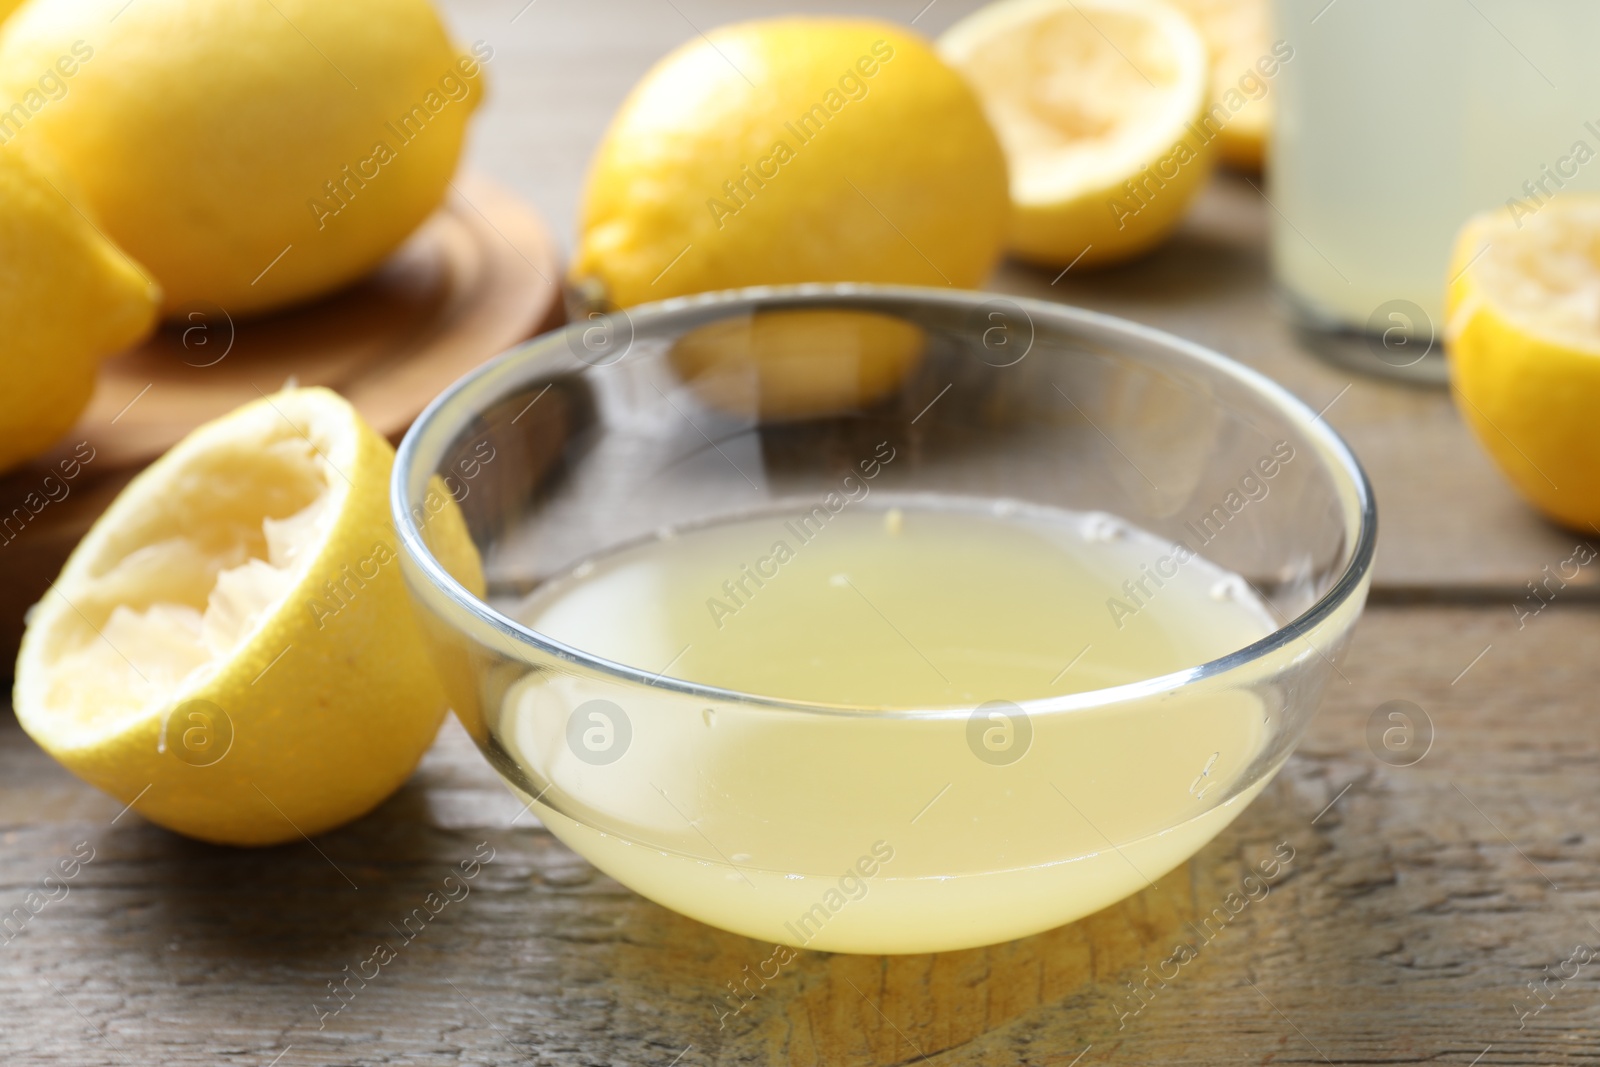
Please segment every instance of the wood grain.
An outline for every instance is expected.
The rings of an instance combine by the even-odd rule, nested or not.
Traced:
[[[1253,187],[1224,176],[1206,194],[1177,238],[1144,262],[1094,276],[1002,268],[994,287],[1119,313],[1209,344],[1279,379],[1346,433],[1373,477],[1383,517],[1375,602],[1308,737],[1279,779],[1225,834],[1156,886],[1083,922],[1009,945],[937,956],[890,958],[803,954],[722,1027],[726,990],[772,951],[652,906],[594,871],[525,816],[453,723],[407,787],[370,817],[315,842],[251,853],[209,848],[158,830],[65,774],[6,719],[0,739],[0,919],[85,841],[95,858],[14,937],[0,941],[0,1061],[9,1064],[652,1064],[1039,1064],[1593,1064],[1600,1059],[1600,966],[1586,967],[1520,1027],[1516,1010],[1534,1006],[1525,984],[1558,968],[1578,943],[1600,946],[1596,774],[1600,759],[1590,662],[1600,623],[1578,587],[1518,628],[1521,583],[1570,554],[1572,536],[1544,525],[1503,486],[1441,392],[1352,377],[1305,352],[1274,297],[1264,239],[1272,211]],[[653,60],[704,28],[777,9],[718,0],[597,6],[561,0],[448,0],[442,5],[459,39],[490,41],[492,93],[472,137],[472,162],[532,201],[570,241],[585,164],[612,110]],[[1143,982],[1260,858],[1287,841],[1296,854],[1266,897],[1250,905],[1133,1016],[1129,982]],[[359,965],[482,842],[496,851],[461,902],[451,904],[319,1030],[329,984]],[[1437,732],[1427,757],[1407,769],[1380,763],[1366,739],[1374,709],[1395,698],[1420,704]],[[977,0],[851,5],[936,35]],[[805,0],[784,10],[828,10],[822,0]]]
[[[66,776],[10,724],[0,731],[5,910],[17,906],[82,841],[95,856],[0,952],[0,1062],[39,1064],[270,1064],[514,1064],[794,1064],[1073,1064],[1125,1064],[1454,1063],[1511,1064],[1593,1062],[1600,1031],[1595,968],[1584,969],[1520,1030],[1513,1005],[1531,1003],[1524,985],[1568,958],[1575,944],[1597,945],[1600,730],[1573,710],[1600,627],[1592,611],[1551,607],[1520,631],[1508,607],[1393,607],[1372,610],[1306,743],[1267,793],[1194,860],[1139,895],[1075,925],[993,949],[891,959],[804,953],[730,1018],[726,986],[771,956],[773,947],[714,930],[645,902],[594,871],[524,816],[457,726],[448,728],[414,780],[370,818],[310,843],[246,852],[206,847],[161,831]],[[1416,701],[1437,729],[1432,751],[1415,767],[1386,767],[1367,749],[1366,728],[1374,707],[1393,698]],[[483,842],[495,852],[469,888],[406,944],[395,930]],[[1267,893],[1225,924],[1194,930],[1260,860],[1285,843],[1295,852]],[[369,957],[377,940],[399,946],[396,958],[331,1018],[328,985]],[[1128,985],[1163,967],[1180,941],[1199,950],[1135,1015]]]

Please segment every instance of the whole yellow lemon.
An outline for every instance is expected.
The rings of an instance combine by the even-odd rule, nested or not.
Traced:
[[[0,342],[0,472],[46,451],[73,425],[88,403],[101,359],[134,343],[154,325],[159,292],[140,267],[104,238],[70,203],[49,177],[26,163],[19,153],[0,151]]]
[[[608,301],[622,307],[683,294],[752,285],[848,281],[974,287],[984,280],[1001,253],[1008,211],[1006,166],[1001,149],[972,90],[927,44],[902,28],[874,21],[832,18],[783,18],[734,24],[693,40],[659,62],[632,91],[605,136],[589,174],[573,277],[579,283],[598,283]]]
[[[134,0],[31,0],[8,19],[0,36],[0,141],[54,160],[82,192],[81,207],[161,284],[168,313],[198,301],[213,302],[235,315],[271,309],[331,290],[368,272],[436,208],[456,165],[467,120],[481,97],[480,65],[493,54],[486,46],[465,54],[452,45],[428,0]]]

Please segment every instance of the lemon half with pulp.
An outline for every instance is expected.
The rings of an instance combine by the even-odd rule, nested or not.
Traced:
[[[1218,144],[1222,160],[1237,168],[1258,171],[1262,168],[1274,109],[1271,81],[1283,61],[1294,54],[1287,42],[1271,42],[1268,0],[1170,0],[1190,17],[1210,48],[1212,61],[1211,104],[1207,114],[1212,123],[1207,128],[1219,133]]]
[[[1217,154],[1216,137],[1195,127],[1210,93],[1208,48],[1190,21],[1177,10],[1156,0],[999,0],[957,23],[939,40],[939,51],[973,83],[1003,144],[1009,165],[1012,208],[1008,247],[1020,258],[1049,266],[1110,264],[1145,252],[1172,230],[1209,177]]]
[[[17,665],[15,707],[23,729],[69,770],[163,826],[212,842],[262,846],[324,831],[367,812],[401,785],[435,736],[447,704],[403,583],[387,499],[394,452],[343,399],[325,389],[300,389],[267,396],[196,430],[131,482],[76,549],[59,578],[32,612]],[[434,554],[469,588],[482,591],[481,567],[458,509],[437,485],[427,529]]]
[[[1564,194],[1527,215],[1499,209],[1473,218],[1460,233],[1450,270],[1446,330],[1449,370],[1457,409],[1514,488],[1549,517],[1591,536],[1600,530],[1600,330],[1600,195]]]

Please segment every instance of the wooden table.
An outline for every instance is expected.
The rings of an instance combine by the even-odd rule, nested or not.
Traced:
[[[1004,269],[995,288],[1089,305],[1180,332],[1265,370],[1326,414],[1362,456],[1378,489],[1383,531],[1372,603],[1321,714],[1287,769],[1229,831],[1154,888],[1077,924],[1009,945],[928,957],[876,958],[806,954],[720,1030],[720,995],[770,947],[702,926],[642,900],[596,872],[523,815],[456,725],[447,728],[413,780],[373,816],[316,842],[248,853],[202,846],[152,827],[58,769],[10,722],[0,729],[1,913],[18,905],[66,858],[93,856],[13,938],[0,933],[0,1061],[9,1064],[900,1064],[1191,1064],[1284,1063],[1592,1064],[1600,1059],[1600,961],[1580,965],[1600,936],[1600,727],[1591,716],[1594,649],[1600,646],[1591,572],[1520,629],[1513,607],[1539,569],[1569,556],[1576,539],[1533,518],[1495,475],[1442,393],[1351,377],[1300,350],[1271,293],[1264,243],[1271,211],[1251,185],[1229,177],[1212,187],[1179,237],[1140,265],[1096,276]],[[653,58],[699,29],[749,13],[743,4],[645,0],[616,12],[560,0],[453,0],[445,6],[460,38],[492,42],[493,99],[475,129],[474,164],[529,196],[569,235],[583,165],[613,106]],[[459,862],[483,847],[494,852],[466,899],[451,905],[336,1017],[320,1019],[322,998]],[[1243,877],[1246,862],[1286,841],[1295,851],[1285,875],[1170,981],[1140,999],[1131,991]],[[1366,739],[1375,708],[1393,699],[1420,705],[1436,732],[1428,756],[1409,768],[1380,763]],[[927,10],[917,26],[936,33],[969,6],[947,1]],[[886,16],[910,20],[925,0],[879,5]]]

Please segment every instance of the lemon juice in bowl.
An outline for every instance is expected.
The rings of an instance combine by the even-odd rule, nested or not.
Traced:
[[[1084,915],[1146,885],[1211,837],[1242,805],[1236,802],[1159,834],[1147,835],[1246,765],[1262,744],[1261,708],[1249,698],[1219,700],[1172,718],[1158,739],[1131,720],[1082,713],[1046,727],[1023,710],[1030,701],[1141,681],[1205,662],[1262,638],[1274,628],[1270,615],[1241,578],[1107,515],[1039,512],[1000,505],[959,509],[946,500],[879,510],[798,509],[670,534],[610,553],[544,585],[516,616],[546,636],[620,663],[662,665],[685,681],[864,712],[956,708],[956,719],[870,744],[867,721],[839,723],[813,739],[791,730],[748,730],[720,722],[714,706],[676,715],[666,700],[616,703],[578,683],[513,687],[502,706],[498,737],[514,760],[553,780],[594,778],[596,824],[637,825],[698,811],[709,794],[737,794],[766,814],[759,827],[721,826],[715,814],[699,815],[696,830],[721,852],[714,861],[692,861],[555,816],[551,827],[655,899],[681,911],[767,940],[840,949],[923,950],[942,939],[921,903],[932,882],[947,900],[969,902],[968,936],[989,941],[986,913],[1011,924],[1032,908],[1037,929],[1055,924],[1062,908]],[[828,745],[853,746],[856,733],[877,759],[837,758],[833,766],[874,777],[879,804],[840,803],[831,811],[789,806],[798,745],[826,762]],[[999,855],[981,810],[996,789],[1035,808],[1040,824]],[[680,755],[695,745],[716,753],[686,777]],[[839,834],[858,842],[860,856],[838,855]]]
[[[1364,596],[1371,531],[1365,484],[1330,431],[1267,384],[1211,355],[1070,309],[910,290],[845,287],[706,297],[629,312],[630,350],[604,367],[573,358],[561,336],[534,343],[448,393],[402,447],[396,508],[486,436],[510,463],[461,502],[490,576],[487,602],[462,595],[408,532],[403,567],[431,625],[459,717],[496,768],[551,832],[621,883],[676,911],[756,939],[838,952],[927,952],[993,943],[1067,923],[1143,889],[1185,860],[1237,817],[1283,763],[1315,705]],[[892,396],[776,424],[750,408],[716,408],[669,356],[677,340],[708,323],[812,308],[891,315],[927,334],[927,351]],[[1023,358],[982,350],[999,312],[1018,327],[1035,332]],[[510,422],[537,396],[542,426]]]

